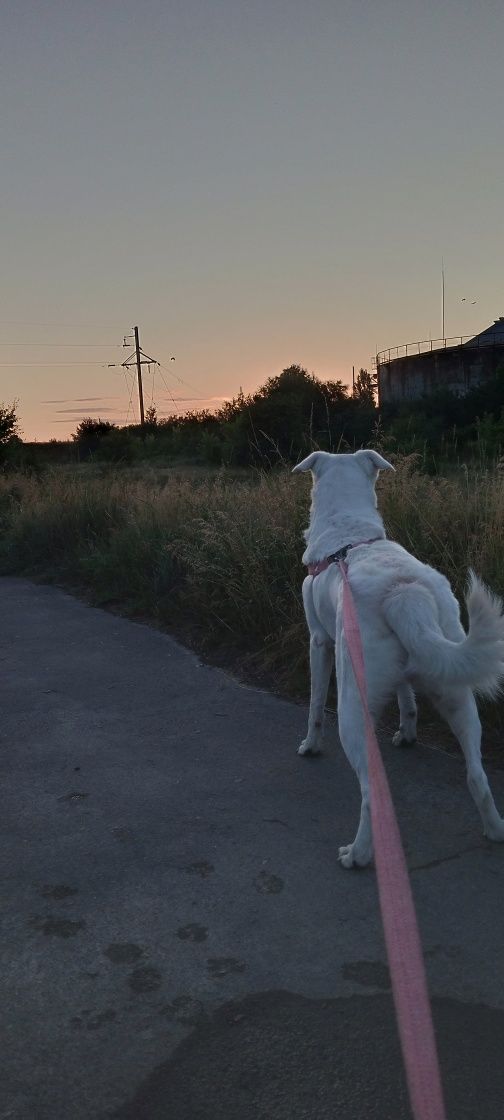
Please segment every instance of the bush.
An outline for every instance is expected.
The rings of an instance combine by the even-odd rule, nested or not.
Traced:
[[[99,441],[96,453],[97,458],[106,462],[130,464],[141,456],[142,446],[141,440],[135,437],[126,429],[113,429],[103,436]]]

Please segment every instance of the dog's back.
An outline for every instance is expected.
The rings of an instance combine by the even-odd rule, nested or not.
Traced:
[[[349,578],[363,621],[380,614],[390,629],[398,638],[407,656],[403,675],[428,689],[465,684],[484,695],[494,696],[504,678],[504,622],[502,602],[472,573],[466,599],[469,621],[469,629],[467,635],[460,621],[460,608],[447,579],[440,573],[420,561],[395,542],[384,540],[363,548],[357,548],[349,554]]]

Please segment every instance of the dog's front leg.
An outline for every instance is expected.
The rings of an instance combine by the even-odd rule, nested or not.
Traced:
[[[333,648],[326,638],[317,634],[312,634],[310,640],[311,694],[307,735],[298,748],[298,754],[302,755],[319,753],[321,749],[325,707],[333,660]]]
[[[344,641],[340,641],[337,662],[338,705],[338,724],[340,740],[346,755],[357,775],[361,790],[361,807],[359,825],[354,841],[339,848],[339,860],[346,869],[356,866],[364,867],[370,863],[373,853],[372,833],[370,812],[367,755],[365,743],[365,733],[362,706]]]

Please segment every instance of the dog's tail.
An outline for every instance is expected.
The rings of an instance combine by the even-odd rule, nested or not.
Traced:
[[[504,625],[503,604],[500,598],[492,594],[471,571],[466,598],[469,622],[468,634],[460,641],[451,641],[444,634],[440,625],[438,607],[433,593],[423,584],[418,582],[403,585],[384,600],[384,612],[388,624],[398,637],[410,657],[405,670],[408,677],[420,679],[435,686],[467,685],[484,696],[496,697],[504,682]]]

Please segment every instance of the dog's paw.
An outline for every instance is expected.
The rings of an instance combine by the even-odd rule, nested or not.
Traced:
[[[496,842],[504,842],[504,820],[500,819],[499,821],[491,825],[487,825],[485,828],[485,836],[490,840]]]
[[[321,753],[321,747],[316,741],[307,739],[303,740],[298,748],[297,753],[302,756],[306,755],[311,756],[317,755]]]
[[[364,852],[359,852],[354,844],[339,847],[339,852],[338,859],[342,866],[348,869],[355,867],[364,867],[368,866],[372,858],[372,851]]]
[[[399,729],[392,737],[392,742],[393,746],[401,748],[407,748],[413,746],[416,742],[416,736],[409,738],[407,738],[403,730]]]

